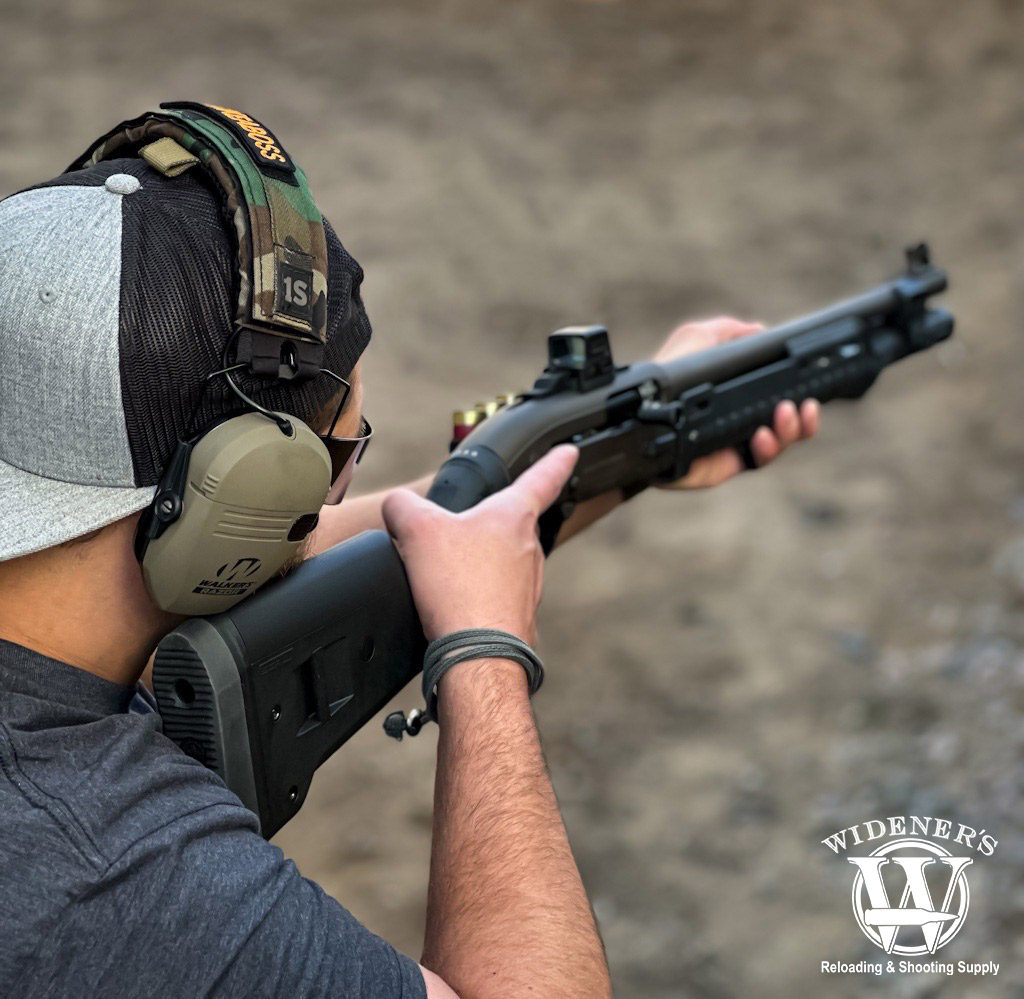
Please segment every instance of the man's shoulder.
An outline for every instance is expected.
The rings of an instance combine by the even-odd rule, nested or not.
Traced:
[[[255,818],[214,775],[186,756],[160,733],[157,716],[121,713],[79,724],[60,724],[44,727],[0,722],[0,925],[8,929],[0,946],[0,983],[9,984],[16,968],[30,962],[41,941],[55,933],[77,902],[95,892],[108,890],[113,875],[147,843],[159,844],[162,856],[173,859],[176,842],[203,836],[206,829],[231,830],[244,840],[260,841]]]
[[[109,866],[141,839],[197,816],[237,826],[240,830],[257,831],[256,819],[216,775],[183,753],[160,732],[158,715],[129,713],[103,717],[83,724],[32,730],[5,728],[0,736],[8,745],[8,764],[0,778],[4,796],[29,824],[59,832],[81,859],[95,869]]]
[[[424,995],[423,977],[415,963],[372,934],[257,833],[257,820],[215,775],[185,755],[160,733],[156,715],[128,713],[43,729],[0,725],[0,925],[17,929],[0,940],[0,992],[6,995],[154,995],[173,981],[179,994],[278,995],[364,995],[416,999]]]

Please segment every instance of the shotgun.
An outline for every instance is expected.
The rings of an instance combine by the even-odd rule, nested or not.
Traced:
[[[931,263],[925,244],[907,249],[904,272],[862,294],[771,329],[666,363],[614,364],[607,330],[597,326],[564,328],[548,337],[548,364],[532,388],[476,426],[455,447],[437,474],[427,497],[450,511],[461,512],[501,489],[558,443],[573,442],[580,448],[578,464],[562,495],[540,519],[541,542],[550,553],[561,525],[577,503],[616,488],[629,497],[652,484],[681,478],[694,459],[725,447],[743,447],[781,401],[852,399],[862,396],[886,366],[950,337],[955,321],[948,311],[930,307],[927,300],[947,287],[946,273]],[[166,734],[189,755],[215,772],[260,819],[262,834],[269,838],[300,810],[315,770],[421,671],[425,642],[400,558],[386,532],[369,531],[311,559],[225,613],[186,621],[160,641],[155,657],[154,688]],[[400,738],[406,723],[390,715],[385,730]]]

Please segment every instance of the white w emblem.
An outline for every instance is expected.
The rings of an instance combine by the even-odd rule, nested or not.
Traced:
[[[862,930],[869,939],[888,953],[907,955],[933,954],[952,939],[962,926],[968,910],[969,892],[965,870],[974,860],[969,857],[955,857],[934,843],[917,839],[900,839],[878,848],[870,856],[846,858],[859,869],[854,881],[852,901],[854,913]],[[924,869],[937,860],[948,869],[949,873],[941,905],[936,909]],[[904,885],[897,907],[892,907],[883,877],[883,868],[893,863],[903,870]],[[907,927],[917,928],[924,944],[898,945],[896,940],[900,930]],[[958,903],[955,912],[952,907],[956,894]]]

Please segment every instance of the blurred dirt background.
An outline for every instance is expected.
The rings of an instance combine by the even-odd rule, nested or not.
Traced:
[[[856,3],[722,0],[401,0],[133,4],[111,0],[0,2],[0,194],[50,176],[111,124],[168,98],[194,97],[242,107],[267,120],[307,170],[319,201],[367,272],[366,295],[376,331],[366,367],[369,413],[380,435],[359,485],[374,488],[425,473],[443,458],[450,409],[530,383],[543,363],[546,333],[565,322],[605,321],[620,362],[647,356],[677,320],[725,313],[775,322],[871,285],[897,268],[904,243],[926,237],[952,277],[957,340],[888,372],[863,404],[828,408],[821,438],[762,475],[746,476],[713,493],[643,495],[551,560],[542,625],[549,679],[536,704],[556,785],[622,997],[1024,996],[1024,834],[1020,759],[1024,738],[1024,507],[1021,320],[1024,5],[1016,0],[860,0]],[[372,725],[322,769],[302,815],[277,838],[283,849],[376,931],[418,955],[428,857],[434,734],[397,746]],[[885,957],[861,936],[850,913],[851,867],[819,843],[830,832],[873,817],[944,815],[996,835],[999,849],[970,868],[971,914],[941,960],[999,961],[999,977],[822,977],[820,961]]]

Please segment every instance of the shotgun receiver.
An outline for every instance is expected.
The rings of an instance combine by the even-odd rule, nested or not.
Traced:
[[[631,495],[654,483],[671,481],[685,474],[693,459],[728,446],[742,447],[782,400],[858,398],[871,386],[883,367],[949,337],[955,324],[949,312],[928,306],[929,297],[946,289],[946,273],[931,264],[926,246],[909,249],[904,273],[870,291],[769,330],[663,364],[614,365],[607,332],[599,327],[571,327],[550,335],[548,365],[531,390],[472,430],[442,465],[428,495],[447,510],[464,511],[507,484],[559,442],[574,442],[581,449],[577,466],[561,497],[541,518],[541,539],[547,552],[576,503],[617,488]],[[158,644],[153,683],[166,734],[191,756],[215,771],[259,818],[263,834],[269,838],[300,810],[315,770],[421,671],[425,643],[399,555],[385,533],[371,530],[308,561],[224,614],[188,620]]]

